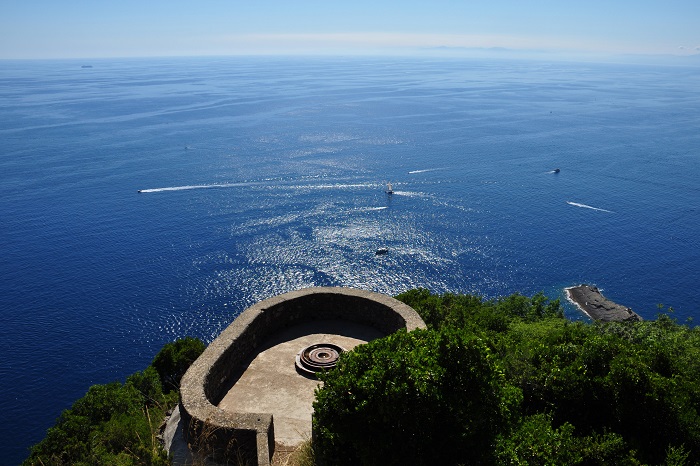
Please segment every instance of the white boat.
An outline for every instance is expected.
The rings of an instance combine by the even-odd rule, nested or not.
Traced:
[[[390,182],[388,182],[387,185],[387,190],[385,192],[388,194],[393,194],[394,192],[392,188],[392,186]]]

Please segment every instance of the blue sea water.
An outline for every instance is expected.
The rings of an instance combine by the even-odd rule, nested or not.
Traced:
[[[260,299],[307,286],[352,286],[393,295],[414,287],[495,297],[517,292],[529,295],[540,291],[563,300],[563,288],[585,282],[598,285],[609,298],[631,307],[645,318],[655,318],[658,303],[673,307],[679,321],[700,316],[695,286],[700,278],[700,68],[524,61],[362,58],[196,58],[186,59],[93,60],[89,69],[74,61],[0,61],[0,350],[0,437],[4,443],[2,464],[18,464],[60,413],[93,384],[118,380],[146,366],[164,343],[189,334],[210,341],[245,308]],[[572,319],[584,318],[568,303],[567,314]],[[379,246],[390,250],[386,255],[374,255]],[[396,193],[383,193],[390,180]]]

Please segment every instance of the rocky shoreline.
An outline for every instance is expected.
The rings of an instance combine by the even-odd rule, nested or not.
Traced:
[[[620,322],[625,321],[639,321],[644,320],[630,308],[611,301],[604,297],[597,287],[583,284],[577,286],[566,288],[567,297],[572,302],[587,315],[594,320],[606,322],[616,321]]]

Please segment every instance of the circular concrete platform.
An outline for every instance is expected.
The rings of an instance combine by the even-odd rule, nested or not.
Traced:
[[[300,350],[320,341],[332,343],[350,350],[357,345],[385,336],[380,332],[371,326],[339,320],[323,320],[298,324],[275,334],[265,341],[256,355],[243,369],[239,377],[218,405],[222,409],[230,412],[271,413],[274,419],[275,441],[283,446],[295,446],[311,438],[311,418],[313,411],[314,391],[320,382],[298,371],[295,364],[296,355]]]
[[[346,288],[308,288],[267,299],[248,308],[210,344],[182,378],[179,410],[184,433],[188,443],[212,458],[224,460],[233,457],[244,457],[259,465],[269,465],[276,448],[288,450],[311,437],[311,416],[313,412],[314,391],[318,386],[318,380],[296,369],[295,360],[299,351],[322,341],[350,350],[358,345],[403,329],[410,331],[417,328],[425,328],[424,322],[412,308],[391,297],[373,292]]]

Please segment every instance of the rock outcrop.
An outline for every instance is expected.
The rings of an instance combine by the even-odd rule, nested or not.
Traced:
[[[616,303],[604,297],[597,287],[583,284],[566,289],[568,298],[574,303],[586,314],[592,319],[605,322],[616,321],[639,321],[644,320],[630,308]]]

